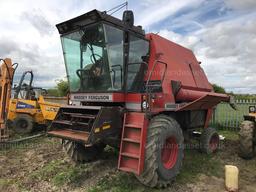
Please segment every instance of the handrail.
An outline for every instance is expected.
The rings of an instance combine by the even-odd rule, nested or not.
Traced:
[[[161,79],[161,85],[162,87],[163,80],[164,80],[167,68],[167,63],[159,60],[155,60],[152,68],[149,75],[145,86],[146,90],[146,95],[148,106],[147,108],[146,106],[146,114],[149,115],[150,115],[151,109],[151,107],[149,103],[151,95],[152,94],[148,92],[152,90],[149,89],[149,82],[152,76],[152,74],[155,68],[158,63],[163,64],[165,66],[164,73]]]
[[[167,63],[159,60],[155,60],[154,64],[153,65],[152,70],[151,70],[146,83],[146,86],[148,86],[148,84],[151,78],[153,72],[155,68],[157,63],[160,63],[165,65],[165,68],[164,73],[161,79],[161,85],[163,81],[164,80],[167,68]]]

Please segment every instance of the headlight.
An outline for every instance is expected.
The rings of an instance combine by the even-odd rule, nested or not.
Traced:
[[[148,108],[148,104],[147,101],[143,101],[142,104],[142,108],[144,109]]]
[[[249,106],[249,113],[253,113],[256,112],[256,110],[255,106]]]

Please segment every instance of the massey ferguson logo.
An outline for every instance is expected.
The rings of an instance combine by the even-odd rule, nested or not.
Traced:
[[[82,95],[73,95],[71,96],[71,100],[78,101],[112,101],[112,95],[84,95],[80,94]]]

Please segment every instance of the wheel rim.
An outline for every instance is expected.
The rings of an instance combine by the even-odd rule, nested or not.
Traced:
[[[170,169],[173,168],[176,163],[178,154],[178,145],[175,138],[174,137],[170,137],[166,139],[163,147],[161,153],[161,157],[163,165],[166,169]]]
[[[212,136],[210,140],[210,148],[213,152],[214,151],[218,148],[219,142],[219,136],[215,134],[215,135]]]

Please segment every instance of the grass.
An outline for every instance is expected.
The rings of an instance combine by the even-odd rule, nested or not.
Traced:
[[[179,184],[184,184],[190,182],[196,181],[197,177],[201,174],[216,176],[220,176],[222,172],[222,167],[221,163],[213,158],[213,156],[202,153],[199,152],[195,150],[191,150],[187,149],[186,151],[185,149],[185,155],[181,172],[177,177],[176,180]]]
[[[239,139],[238,132],[232,131],[222,130],[220,130],[218,131],[219,135],[223,135],[225,138],[225,139],[234,141]]]
[[[185,152],[185,157],[183,163],[183,167],[180,173],[176,179],[176,183],[182,185],[186,183],[192,183],[196,181],[200,174],[215,176],[220,177],[223,171],[223,168],[220,162],[216,160],[212,156],[201,153],[196,150],[191,150],[187,149]],[[89,192],[98,192],[107,191],[119,192],[140,191],[155,192],[162,191],[162,189],[153,189],[146,187],[139,183],[135,177],[131,174],[124,173],[119,171],[118,174],[113,175],[102,178],[97,184],[89,189]]]
[[[122,192],[139,191],[143,191],[143,187],[140,187],[140,185],[133,175],[120,172],[118,172],[118,173],[109,177],[104,177],[99,181],[98,181],[97,185],[96,185],[89,189],[89,192],[100,192],[105,191]]]
[[[43,167],[34,172],[29,176],[30,180],[41,181],[41,180],[48,181],[54,185],[57,186],[61,186],[67,184],[78,184],[81,180],[86,174],[88,166],[83,164],[77,165],[73,165],[68,163],[63,160],[53,160]]]

